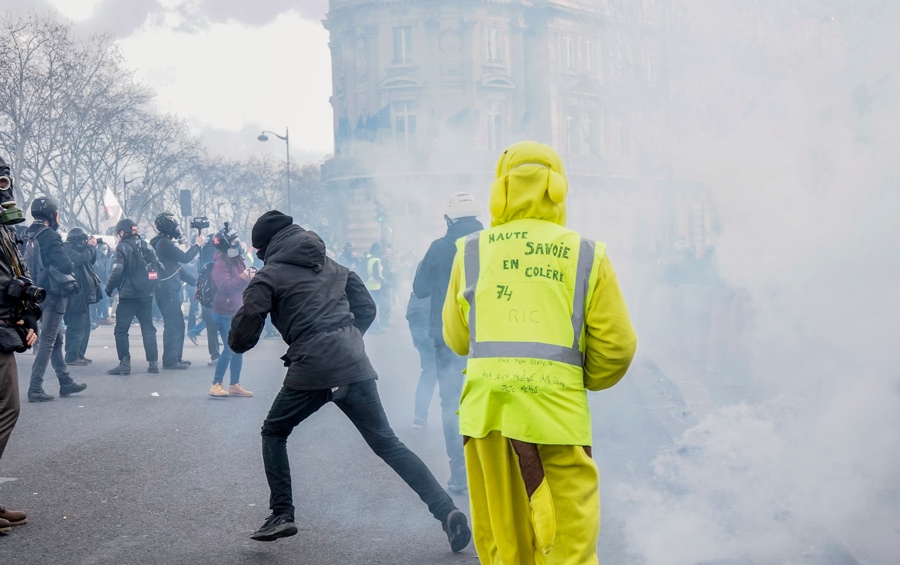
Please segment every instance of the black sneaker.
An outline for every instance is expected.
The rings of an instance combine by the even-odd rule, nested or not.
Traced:
[[[55,397],[44,392],[45,391],[35,392],[31,392],[29,391],[27,395],[29,402],[45,402],[54,400]]]
[[[460,511],[454,508],[442,522],[442,526],[447,535],[452,551],[455,553],[459,552],[467,546],[471,540],[472,533],[467,524],[467,517]]]
[[[60,397],[67,397],[73,394],[78,393],[83,391],[87,388],[87,384],[81,383],[81,384],[73,382],[70,384],[60,386]]]
[[[282,514],[277,515],[272,514],[261,527],[250,536],[252,540],[261,541],[273,541],[279,538],[292,536],[297,534],[298,530],[294,523],[293,517]]]

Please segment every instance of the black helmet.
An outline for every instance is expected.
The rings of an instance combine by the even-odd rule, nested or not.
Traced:
[[[125,232],[125,236],[130,235],[136,232],[137,225],[132,219],[125,218],[116,223],[115,229],[116,233],[121,232]]]
[[[239,238],[237,232],[231,228],[226,221],[225,227],[215,234],[212,241],[214,246],[217,250],[225,252],[229,249],[239,244]]]
[[[76,243],[86,243],[89,237],[88,233],[82,228],[78,227],[74,227],[68,231],[66,241]]]
[[[31,209],[31,213],[33,217],[47,220],[52,222],[56,220],[56,216],[58,211],[58,205],[54,199],[47,197],[38,197],[32,202]]]
[[[174,213],[167,211],[158,214],[155,220],[155,226],[158,231],[176,238],[180,236],[179,224]]]

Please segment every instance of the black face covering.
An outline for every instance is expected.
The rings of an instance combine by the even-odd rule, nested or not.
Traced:
[[[256,255],[261,261],[265,262],[266,251],[267,247],[261,247],[256,250]]]

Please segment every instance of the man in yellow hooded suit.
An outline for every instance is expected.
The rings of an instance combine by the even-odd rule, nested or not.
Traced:
[[[586,239],[565,227],[568,184],[561,158],[551,147],[535,142],[520,142],[509,147],[500,157],[490,195],[491,228],[459,239],[443,313],[445,343],[459,355],[468,355],[466,377],[459,408],[460,431],[464,438],[475,545],[482,563],[493,565],[582,565],[598,563],[596,549],[600,525],[599,474],[591,453],[591,424],[587,392],[613,387],[625,374],[636,350],[636,336],[604,244]]]

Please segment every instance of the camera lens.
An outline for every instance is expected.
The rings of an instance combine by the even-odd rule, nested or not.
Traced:
[[[27,299],[33,302],[37,303],[41,303],[45,300],[46,296],[46,290],[42,288],[34,286],[29,286],[24,289],[24,293]]]

